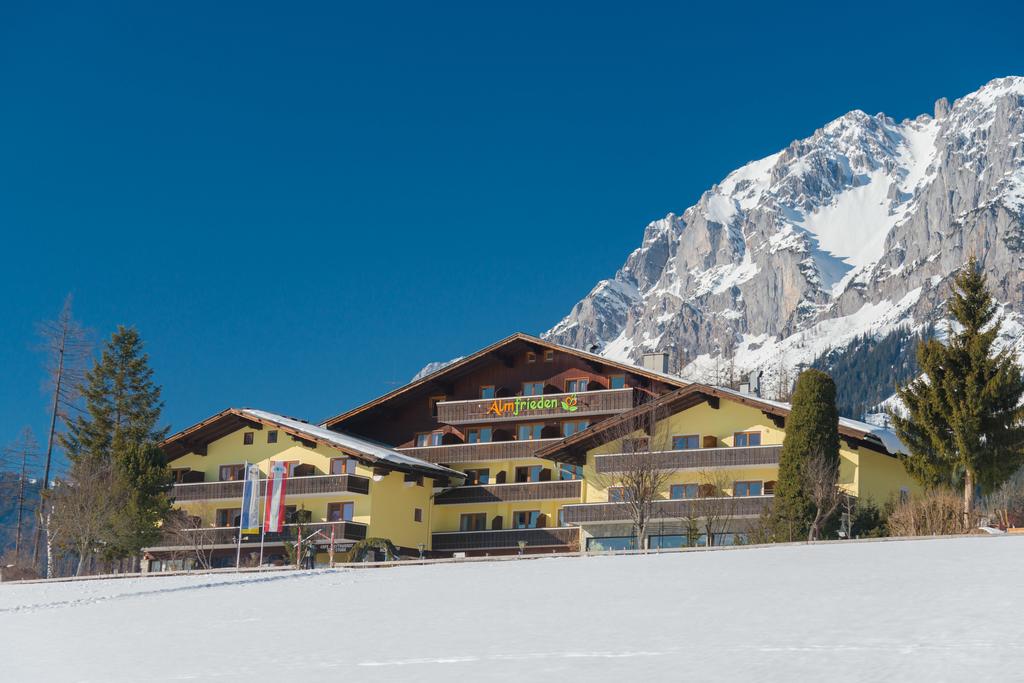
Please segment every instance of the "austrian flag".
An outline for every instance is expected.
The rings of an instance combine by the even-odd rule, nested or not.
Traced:
[[[264,532],[279,533],[283,531],[285,512],[285,501],[287,474],[287,467],[281,463],[272,463],[267,484],[264,523]]]

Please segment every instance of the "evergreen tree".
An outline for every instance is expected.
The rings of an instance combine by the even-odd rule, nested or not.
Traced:
[[[1009,349],[995,353],[994,347],[1002,322],[997,316],[998,307],[987,290],[984,275],[973,257],[956,278],[947,310],[957,325],[951,327],[947,345],[932,339],[918,345],[918,363],[924,375],[896,392],[906,408],[906,414],[890,411],[894,427],[911,452],[904,462],[909,472],[924,484],[963,487],[965,521],[970,524],[976,488],[991,491],[1008,478],[1024,463],[1024,410],[1020,406],[1024,390],[1024,378]]]
[[[821,458],[827,463],[839,464],[838,413],[836,407],[836,386],[829,374],[810,368],[799,375],[793,396],[791,411],[786,420],[786,432],[779,460],[779,471],[772,512],[772,526],[776,540],[794,540],[807,537],[816,506],[808,489],[806,466],[812,458]]]
[[[61,440],[71,460],[94,457],[110,460],[131,444],[162,441],[168,430],[158,425],[163,404],[160,399],[161,390],[152,380],[152,370],[148,365],[148,355],[144,353],[141,337],[135,329],[120,326],[105,346],[98,362],[86,373],[81,392],[85,402],[85,413],[70,421],[66,434],[61,435]]]
[[[111,471],[111,496],[117,499],[110,518],[102,527],[100,543],[107,558],[131,556],[155,539],[156,525],[170,508],[167,493],[171,482],[164,455],[155,445],[166,436],[167,428],[159,426],[161,408],[160,389],[154,382],[138,331],[120,326],[105,346],[100,358],[86,374],[81,391],[85,404],[85,413],[69,422],[67,432],[60,437],[72,462],[71,481],[88,481],[93,470]]]

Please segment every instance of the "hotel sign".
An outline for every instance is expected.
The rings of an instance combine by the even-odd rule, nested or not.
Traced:
[[[555,410],[559,408],[565,412],[572,413],[578,411],[578,398],[576,394],[572,394],[563,399],[526,396],[507,399],[497,399],[492,402],[487,411],[486,415],[494,415],[498,417],[516,416],[534,411],[549,410]]]

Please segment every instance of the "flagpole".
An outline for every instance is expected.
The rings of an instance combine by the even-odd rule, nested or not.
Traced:
[[[260,504],[260,539],[259,562],[259,568],[262,572],[263,563],[265,528],[265,514],[264,505]],[[268,476],[264,497],[269,494],[269,478]],[[259,492],[257,487],[257,496]]]
[[[236,562],[236,571],[240,570],[240,556],[241,550],[242,528],[241,521],[243,510],[240,511],[237,541]],[[245,460],[243,467],[243,478],[242,482],[243,488],[243,505],[244,503],[244,494],[245,486],[247,482],[249,474],[248,469],[248,462]]]

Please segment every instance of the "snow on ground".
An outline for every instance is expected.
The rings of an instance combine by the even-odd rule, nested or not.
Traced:
[[[550,680],[1008,680],[1024,671],[1024,622],[1019,617],[1019,578],[1024,537],[995,537],[789,546],[638,556],[564,558],[375,569],[177,577],[27,585],[0,585],[0,639],[6,654],[0,679],[14,681],[267,681]]]

